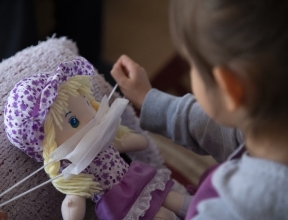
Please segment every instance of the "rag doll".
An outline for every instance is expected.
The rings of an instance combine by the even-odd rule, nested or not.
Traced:
[[[124,99],[115,100],[109,108],[107,96],[100,103],[95,101],[90,88],[90,77],[95,73],[92,65],[81,56],[71,61],[60,63],[57,69],[53,72],[35,74],[20,81],[12,90],[9,95],[4,114],[5,130],[10,141],[18,148],[37,161],[44,163],[46,172],[50,177],[55,188],[66,195],[61,207],[63,219],[75,220],[84,219],[86,198],[91,198],[95,203],[95,213],[100,220],[141,219],[174,219],[183,218],[190,199],[190,197],[171,191],[174,182],[170,179],[170,172],[166,169],[157,169],[149,165],[135,161],[128,165],[120,156],[119,152],[125,152],[145,149],[148,145],[148,140],[145,136],[135,133],[120,124],[120,117],[128,102]]]

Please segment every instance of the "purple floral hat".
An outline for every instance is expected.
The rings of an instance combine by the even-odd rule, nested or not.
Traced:
[[[44,138],[44,124],[46,115],[51,105],[56,100],[59,85],[71,77],[78,75],[94,75],[94,68],[87,60],[82,57],[79,57],[71,61],[60,63],[55,72],[52,72],[35,74],[20,81],[16,85],[9,94],[4,113],[4,121],[6,134],[11,143],[23,151],[29,156],[39,162],[43,161],[42,154],[42,142]]]

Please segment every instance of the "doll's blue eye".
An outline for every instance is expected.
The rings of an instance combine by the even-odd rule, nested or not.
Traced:
[[[73,128],[77,128],[79,126],[80,122],[76,117],[77,116],[72,116],[68,119],[70,120],[68,121]]]

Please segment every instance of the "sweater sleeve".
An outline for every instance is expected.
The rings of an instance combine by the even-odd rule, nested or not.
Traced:
[[[151,89],[148,93],[145,98],[141,111],[140,120],[140,124],[143,129],[160,134],[172,139],[176,143],[185,147],[201,155],[210,154],[218,162],[222,162],[239,146],[244,142],[243,137],[240,131],[235,129],[222,126],[216,123],[203,112],[203,111],[192,94],[188,94],[182,97],[177,97],[167,94],[155,89]]]
[[[287,198],[288,194],[288,166],[285,164],[279,163],[265,159],[250,156],[247,151],[238,159],[233,159],[222,164],[217,169],[212,175],[211,183],[218,196],[213,198],[204,198],[198,202],[196,209],[198,214],[191,219],[196,220],[212,220],[216,219],[225,220],[239,219],[252,220],[258,219],[265,220],[277,219],[286,220],[288,219],[287,212],[288,202]],[[203,187],[202,189],[204,192],[212,189]],[[188,215],[186,219],[191,220]]]

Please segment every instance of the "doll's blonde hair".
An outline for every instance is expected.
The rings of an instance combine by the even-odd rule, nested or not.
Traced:
[[[47,114],[44,126],[45,137],[43,141],[43,151],[44,165],[48,164],[50,160],[50,154],[58,147],[55,140],[55,123],[61,130],[62,128],[61,124],[63,121],[61,115],[68,111],[67,106],[68,95],[76,96],[81,95],[85,95],[88,99],[92,107],[97,111],[100,104],[97,102],[95,100],[90,89],[90,76],[75,76],[70,78],[59,86],[58,93],[56,99],[50,107],[48,114]],[[100,191],[99,184],[94,180],[94,176],[90,174],[84,174],[82,173],[76,176],[72,176],[69,180],[65,180],[61,177],[57,178],[52,182],[56,189],[65,194],[76,195],[83,196],[87,198],[95,196],[93,195]],[[45,167],[46,172],[51,178],[59,176],[60,162],[54,162]],[[121,126],[120,126],[118,130],[115,139],[120,140],[131,131],[127,127]]]

